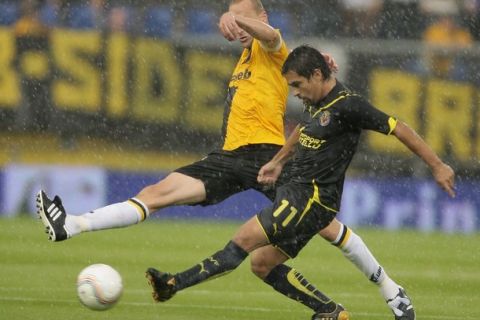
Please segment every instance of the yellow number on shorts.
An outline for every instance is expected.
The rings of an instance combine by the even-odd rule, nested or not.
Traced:
[[[282,225],[284,227],[288,225],[291,221],[298,211],[295,207],[291,206],[289,215],[283,220]],[[274,211],[273,216],[274,217],[278,217],[284,210],[289,204],[289,201],[284,199],[281,201],[281,205]]]

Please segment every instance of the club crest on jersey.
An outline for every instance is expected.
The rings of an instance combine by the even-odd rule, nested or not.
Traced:
[[[329,111],[324,111],[320,114],[319,119],[319,124],[322,126],[326,126],[330,123],[331,119],[331,115]]]

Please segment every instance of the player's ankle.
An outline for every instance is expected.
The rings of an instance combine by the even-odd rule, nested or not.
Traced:
[[[385,301],[389,300],[395,297],[398,293],[399,288],[400,286],[387,276],[386,276],[379,285],[379,289]]]
[[[65,220],[65,228],[67,229],[71,236],[73,236],[83,232],[86,232],[91,230],[90,224],[87,219],[81,216],[76,216],[67,214],[67,216]]]

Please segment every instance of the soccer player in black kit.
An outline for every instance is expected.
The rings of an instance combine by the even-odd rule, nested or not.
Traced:
[[[147,271],[147,275],[154,289],[154,298],[159,301],[167,301],[178,291],[199,283],[211,277],[225,274],[236,268],[256,248],[272,244],[279,254],[266,257],[263,266],[268,266],[262,279],[280,293],[309,307],[314,311],[313,320],[348,320],[349,315],[342,306],[334,302],[308,282],[299,272],[284,264],[287,259],[294,258],[313,236],[332,222],[339,210],[346,171],[355,153],[362,130],[371,130],[388,135],[393,135],[429,165],[436,181],[450,196],[454,196],[454,173],[451,167],[444,163],[416,133],[404,123],[380,111],[360,96],[351,92],[333,77],[324,59],[318,50],[308,46],[301,46],[292,51],[283,65],[282,72],[292,90],[293,94],[304,101],[303,119],[287,142],[272,160],[262,167],[258,176],[258,181],[267,184],[275,183],[285,163],[295,154],[290,181],[277,189],[273,205],[263,210],[240,227],[234,237],[224,248],[188,270],[175,274],[165,273],[152,268]],[[402,287],[396,299],[388,302],[397,320],[415,320],[415,312]],[[345,227],[338,240],[339,244],[348,241],[351,230]]]

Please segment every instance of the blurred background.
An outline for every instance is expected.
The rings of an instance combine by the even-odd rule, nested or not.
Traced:
[[[157,181],[174,168],[196,160],[220,145],[220,134],[227,84],[241,49],[238,44],[227,42],[217,31],[217,20],[228,7],[228,1],[181,0],[175,1],[92,0],[88,1],[32,0],[14,1],[0,0],[0,215],[9,217],[34,213],[34,194],[41,188],[61,194],[68,212],[79,213],[135,195],[143,186]],[[458,195],[452,200],[436,186],[427,167],[392,137],[365,133],[348,175],[340,218],[348,225],[379,226],[390,229],[411,228],[427,231],[474,233],[480,229],[480,91],[480,0],[263,0],[271,25],[280,29],[289,47],[307,43],[333,55],[340,67],[338,78],[353,89],[365,95],[374,105],[406,122],[421,134],[437,153],[456,170]],[[214,207],[178,207],[164,210],[160,216],[246,219],[269,202],[254,192],[246,192]],[[290,97],[286,122],[286,135],[295,125],[301,108],[296,100]]]

